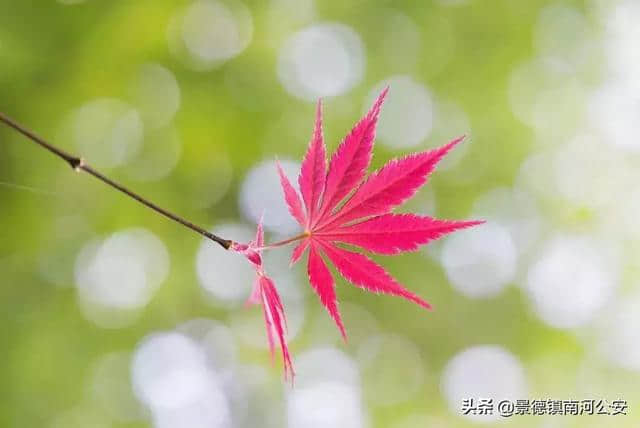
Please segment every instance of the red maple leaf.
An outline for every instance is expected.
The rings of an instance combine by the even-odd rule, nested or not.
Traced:
[[[394,159],[365,178],[372,156],[376,125],[381,108],[388,91],[387,87],[379,96],[372,107],[343,140],[332,157],[327,170],[326,149],[322,131],[322,103],[318,102],[314,132],[302,164],[298,182],[302,200],[278,164],[280,179],[289,211],[305,231],[300,237],[302,242],[292,251],[293,264],[309,249],[307,270],[309,281],[346,340],[346,334],[337,306],[334,280],[324,259],[331,261],[346,280],[363,289],[402,297],[430,309],[430,304],[404,287],[381,267],[366,256],[340,247],[339,243],[355,245],[373,253],[390,255],[413,250],[450,232],[482,223],[481,221],[450,221],[412,214],[392,214],[392,210],[410,198],[424,184],[436,165],[464,137],[458,138],[439,148],[409,155],[399,159]]]
[[[262,248],[264,244],[264,234],[261,219],[258,225],[255,240],[247,244],[233,243],[230,249],[244,255],[254,267],[256,271],[256,276],[252,292],[247,301],[247,304],[261,304],[263,312],[269,347],[273,359],[274,351],[274,334],[278,338],[282,353],[285,379],[290,374],[293,380],[294,372],[285,337],[286,323],[286,319],[282,302],[272,279],[266,275],[263,266],[263,262],[261,254]]]
[[[451,221],[413,214],[393,214],[392,210],[414,195],[427,179],[437,164],[463,137],[458,138],[441,147],[392,160],[365,178],[372,156],[376,126],[381,107],[388,91],[388,87],[379,96],[372,107],[343,140],[332,157],[327,169],[326,148],[322,131],[322,102],[318,102],[314,131],[298,177],[301,198],[278,164],[278,171],[286,202],[291,214],[304,230],[302,234],[264,247],[261,223],[254,243],[234,244],[231,248],[242,253],[254,264],[258,273],[256,283],[250,301],[262,302],[270,346],[273,353],[273,333],[277,333],[282,351],[286,375],[293,372],[282,325],[285,321],[284,311],[273,282],[263,273],[261,251],[301,240],[293,251],[290,263],[295,263],[309,250],[307,269],[310,283],[345,339],[346,333],[337,305],[334,279],[327,266],[328,259],[346,280],[365,290],[403,297],[427,309],[432,308],[429,303],[403,286],[381,267],[365,255],[342,248],[339,244],[349,244],[377,254],[391,255],[414,250],[427,243],[453,231],[482,223],[482,221]]]

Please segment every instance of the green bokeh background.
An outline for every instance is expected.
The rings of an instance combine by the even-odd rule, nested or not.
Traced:
[[[521,164],[536,146],[534,131],[515,117],[509,103],[509,80],[514,68],[535,55],[533,39],[540,12],[550,1],[472,0],[455,7],[432,1],[316,1],[314,20],[300,24],[284,16],[274,25],[269,1],[244,0],[253,17],[253,40],[243,52],[210,71],[194,72],[169,53],[166,34],[170,17],[190,2],[162,0],[92,0],[68,6],[51,0],[28,1],[0,0],[0,109],[68,151],[78,152],[72,141],[60,139],[62,123],[72,110],[95,98],[130,98],[130,83],[143,63],[158,63],[175,73],[181,92],[181,105],[173,121],[183,143],[177,167],[161,181],[137,182],[119,168],[108,171],[109,176],[124,183],[158,204],[208,228],[223,222],[248,222],[238,208],[239,189],[248,170],[264,159],[301,159],[312,124],[315,104],[294,98],[283,89],[276,72],[278,49],[290,34],[315,22],[336,21],[352,27],[362,38],[367,59],[363,79],[345,94],[325,100],[325,135],[331,152],[360,115],[371,88],[390,75],[407,74],[430,89],[438,97],[455,102],[467,113],[472,130],[466,154],[456,166],[436,174],[429,184],[440,218],[467,218],[477,197],[498,186],[512,186]],[[74,173],[63,163],[6,127],[0,127],[0,181],[38,189],[34,191],[1,185],[0,194],[0,427],[58,426],[61,416],[80,409],[104,427],[149,427],[148,419],[124,423],[112,420],[88,390],[94,363],[109,352],[132,352],[143,337],[155,331],[168,330],[191,318],[204,317],[226,323],[237,309],[216,306],[204,299],[195,270],[195,258],[202,241],[197,235],[153,213],[89,177]],[[599,359],[586,365],[593,355],[583,339],[592,332],[554,329],[538,319],[519,285],[522,274],[496,297],[478,300],[465,297],[451,287],[440,263],[421,252],[383,259],[382,263],[404,283],[431,301],[437,309],[430,314],[400,299],[366,294],[339,280],[339,299],[346,304],[356,304],[374,315],[381,331],[403,336],[418,346],[426,376],[418,392],[402,404],[383,406],[368,401],[369,388],[386,388],[372,373],[363,374],[363,400],[371,427],[418,426],[466,427],[476,424],[452,413],[440,389],[440,377],[447,362],[458,352],[473,345],[494,344],[506,348],[522,362],[528,381],[530,398],[583,399],[590,392],[604,399],[625,398],[629,404],[628,416],[517,416],[503,422],[517,427],[639,426],[640,377],[637,372],[618,369]],[[171,261],[170,274],[134,323],[122,328],[102,329],[84,317],[77,303],[73,272],[76,254],[88,240],[141,225],[165,242]],[[379,47],[384,36],[380,29],[391,9],[408,15],[421,29],[421,49],[410,70],[395,67],[383,58]],[[318,345],[318,324],[337,348],[355,357],[356,343],[342,344],[300,271],[299,284],[305,294],[306,316],[302,331],[290,345],[294,356]],[[595,213],[581,205],[543,201],[542,214],[551,230],[589,231]],[[268,368],[273,412],[285,417],[280,365],[270,366],[267,352],[240,345],[238,359]],[[597,36],[599,31],[593,2],[561,1],[584,14]],[[604,75],[596,60],[582,71],[584,85],[595,85]],[[374,167],[404,152],[379,144],[375,148]],[[207,191],[216,192],[221,185],[224,193],[205,209],[197,202]],[[220,184],[218,172],[222,158],[231,165],[230,185]],[[560,133],[570,133],[578,120],[568,116]],[[593,383],[587,389],[577,381],[584,369]],[[71,217],[85,223],[60,226],[60,220]],[[633,290],[633,265],[623,286]],[[473,174],[473,180],[456,180],[456,176]],[[235,257],[221,250],[218,257]],[[228,83],[235,78],[241,90]],[[582,107],[576,100],[576,117]]]

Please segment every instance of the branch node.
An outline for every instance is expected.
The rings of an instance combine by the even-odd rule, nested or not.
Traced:
[[[71,166],[76,172],[80,172],[83,168],[85,166],[85,162],[83,158],[74,158],[76,157],[68,159],[68,162]]]

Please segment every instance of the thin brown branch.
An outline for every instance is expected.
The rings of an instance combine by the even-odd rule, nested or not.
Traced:
[[[0,121],[29,139],[57,156],[69,164],[75,171],[87,173],[113,188],[123,193],[156,212],[184,226],[217,243],[227,250],[231,246],[232,241],[217,236],[181,217],[162,208],[102,174],[89,165],[81,158],[68,153],[56,147],[0,112]]]

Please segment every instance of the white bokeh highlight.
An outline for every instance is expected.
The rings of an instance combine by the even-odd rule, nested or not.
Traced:
[[[364,407],[361,395],[360,378],[356,364],[348,356],[334,348],[318,348],[302,354],[296,358],[294,362],[298,375],[296,379],[296,387],[287,389],[286,400],[287,424],[288,428],[322,428],[326,427],[349,428],[358,428],[366,426]]]
[[[288,397],[287,406],[288,428],[323,428],[327,427],[342,428],[358,428],[364,426],[363,407],[361,399],[353,387],[341,383],[323,382],[307,388],[302,388],[293,393]]]
[[[131,106],[120,100],[112,98],[102,98],[88,102],[73,112],[70,117],[71,137],[78,151],[85,157],[91,160],[92,165],[104,169],[108,169],[123,165],[132,160],[141,148],[144,135],[144,125],[139,112]]]
[[[533,262],[528,271],[525,288],[537,315],[546,323],[554,327],[564,329],[579,327],[588,323],[609,300],[617,287],[617,272],[611,256],[595,241],[590,237],[561,235],[552,238],[541,250],[538,258]]]
[[[257,224],[262,216],[265,229],[283,235],[296,232],[300,227],[290,214],[285,201],[277,170],[276,161],[263,161],[248,172],[241,186],[239,200],[240,208],[243,215],[253,223]],[[297,179],[300,168],[300,163],[286,160],[280,160],[280,164],[293,186],[297,189]]]
[[[180,107],[181,101],[181,92],[174,74],[164,66],[154,63],[146,63],[140,67],[131,83],[131,93],[133,101],[141,115],[146,127],[152,129],[162,127],[168,125]]]
[[[341,382],[353,386],[359,385],[360,379],[360,375],[358,366],[354,360],[342,351],[334,347],[327,346],[312,349],[295,356],[294,366],[296,369],[296,388],[306,388],[322,382]]]
[[[508,229],[498,223],[489,222],[484,224],[460,231],[447,238],[443,245],[441,256],[441,262],[445,270],[447,277],[455,289],[467,297],[476,298],[487,298],[495,296],[501,292],[515,277],[517,264],[517,250]]]
[[[417,146],[429,136],[433,128],[434,105],[430,91],[422,84],[405,75],[399,75],[390,77],[379,83],[370,91],[363,109],[368,110],[381,91],[388,85],[390,89],[378,122],[377,135],[382,143],[394,149],[403,149]]]
[[[204,351],[208,360],[216,370],[224,370],[232,368],[235,364],[237,352],[237,348],[234,336],[230,329],[225,325],[216,321],[204,318],[197,318],[185,322],[176,327],[175,331],[188,337],[198,343]]]
[[[228,401],[222,388],[218,377],[207,361],[206,355],[198,344],[184,335],[173,332],[156,333],[145,338],[136,348],[131,367],[131,373],[134,392],[138,399],[150,409],[155,427],[188,426],[186,427],[231,428],[231,413]]]
[[[306,100],[313,101],[320,97],[329,97],[343,94],[359,83],[364,72],[365,57],[363,44],[358,34],[348,26],[337,23],[321,23],[309,27],[291,35],[285,42],[279,54],[277,70],[280,82],[291,95]]]
[[[576,8],[559,3],[553,3],[546,6],[540,11],[535,29],[534,40],[534,45],[539,54],[553,66],[570,71],[580,71],[593,57],[597,47],[590,25],[584,15]]]
[[[640,372],[640,312],[638,308],[640,304],[640,294],[622,297],[608,308],[607,312],[596,328],[597,336],[597,349],[612,365],[625,369]]]
[[[604,212],[604,225],[605,233],[615,237],[622,242],[626,241],[637,242],[640,240],[640,224],[637,222],[640,217],[640,188],[635,186],[636,180],[629,180],[629,188],[622,188],[618,194],[617,203],[613,204]],[[628,252],[627,255],[633,260],[635,256],[634,252]]]
[[[146,133],[144,139],[144,144],[135,158],[131,163],[124,168],[126,175],[135,180],[144,182],[161,180],[169,175],[177,165],[182,152],[182,141],[177,129],[172,125],[152,130]]]
[[[479,398],[491,398],[495,404],[503,400],[516,400],[527,396],[527,383],[524,370],[519,360],[507,350],[499,346],[487,345],[482,345],[465,349],[454,356],[447,364],[441,377],[441,390],[448,403],[450,409],[454,414],[462,415],[461,411],[463,400],[473,398],[476,403]],[[490,415],[464,415],[465,417],[482,422],[492,422],[500,417],[496,414]]]
[[[574,131],[578,124],[582,125],[582,115],[587,96],[584,82],[571,70],[561,67],[557,67],[542,58],[535,58],[515,67],[509,79],[508,93],[511,109],[517,118],[545,136],[541,141],[554,141],[551,137]]]
[[[427,139],[427,144],[433,148],[441,146],[458,137],[465,136],[463,143],[456,146],[455,149],[449,152],[446,157],[439,162],[437,168],[440,171],[447,170],[457,165],[464,157],[473,143],[469,140],[473,134],[468,116],[464,110],[456,103],[448,100],[437,100],[433,107],[433,122],[432,129]],[[459,179],[469,179],[473,173],[465,171],[461,171],[455,176]]]
[[[611,207],[615,210],[619,208],[620,201],[626,199],[626,195],[634,189],[632,184],[638,179],[637,169],[629,163],[623,151],[612,149],[595,136],[587,134],[575,136],[554,151],[551,164],[554,183],[553,189],[564,199],[576,205],[597,210],[607,207]]]
[[[545,150],[543,151],[535,152],[524,159],[519,168],[514,187],[533,196],[538,200],[543,201],[554,197],[558,194],[554,174],[550,174],[550,165],[553,165],[555,152],[552,150]]]
[[[635,91],[619,81],[611,81],[603,85],[592,94],[589,103],[589,118],[603,137],[605,141],[615,147],[636,152],[640,151],[640,120],[640,90]]]
[[[482,219],[492,224],[498,224],[507,230],[519,255],[528,252],[537,241],[544,226],[542,217],[536,200],[530,193],[518,188],[497,187],[482,195],[474,202],[471,218],[477,218]]]
[[[170,52],[189,67],[197,71],[209,71],[241,53],[249,44],[252,38],[253,30],[253,21],[249,9],[241,2],[237,0],[197,0],[188,5],[184,10],[177,13],[172,19],[169,25],[167,34]]]
[[[640,34],[640,29],[636,24],[640,18],[640,4],[634,0],[620,0],[612,3],[609,7],[603,9],[602,20],[605,28],[604,47],[607,57],[607,64],[611,77],[622,82],[627,85],[637,93],[640,89],[637,77],[640,73],[640,52],[636,49]]]
[[[255,271],[245,259],[239,255],[230,253],[220,254],[220,248],[217,244],[207,239],[203,239],[196,257],[196,270],[198,279],[206,294],[216,304],[237,306],[248,298],[255,278]],[[244,225],[230,223],[217,226],[211,230],[215,235],[232,237],[235,242],[248,242],[255,238],[255,231]]]
[[[162,241],[146,229],[137,228],[120,231],[112,235],[103,241],[94,241],[87,244],[77,256],[75,270],[75,283],[78,293],[79,302],[86,317],[104,327],[117,327],[120,321],[125,321],[126,317],[119,320],[117,311],[137,311],[148,303],[156,290],[168,275],[170,262],[167,250]],[[114,311],[110,320],[109,311]],[[114,324],[110,325],[111,320]]]
[[[591,95],[589,105],[589,120],[601,134],[605,141],[613,146],[627,151],[638,152],[640,148],[640,140],[637,135],[639,128],[637,117],[640,112],[640,85],[637,78],[640,68],[640,55],[635,48],[640,36],[640,31],[635,23],[640,19],[640,4],[632,0],[622,0],[614,2],[603,3],[599,13],[604,30],[603,39],[603,49],[606,61],[605,65],[606,69],[605,79],[600,87],[595,89]]]

